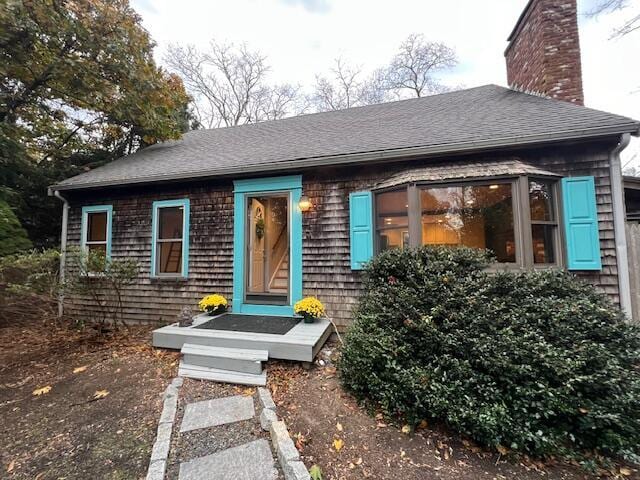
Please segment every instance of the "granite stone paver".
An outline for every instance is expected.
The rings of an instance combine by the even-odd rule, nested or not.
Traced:
[[[179,480],[273,480],[277,478],[277,472],[269,443],[266,439],[259,439],[240,446],[231,448],[224,451],[182,463],[179,472]]]
[[[180,431],[185,432],[202,428],[207,428],[254,418],[255,413],[253,399],[254,398],[246,396],[231,396],[210,400],[202,401],[186,405]]]

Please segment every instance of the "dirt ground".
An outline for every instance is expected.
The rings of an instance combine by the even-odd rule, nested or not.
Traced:
[[[39,323],[29,326],[0,326],[0,479],[133,479],[145,477],[161,407],[161,394],[177,370],[177,354],[150,348],[150,327],[132,328],[128,335],[112,335],[104,339],[89,331],[82,332]],[[35,390],[51,387],[47,393],[34,395]]]
[[[132,328],[127,335],[113,335],[103,339],[88,331],[81,332],[40,323],[29,326],[5,326],[0,322],[0,479],[136,479],[145,477],[162,403],[162,393],[177,370],[178,353],[150,348],[150,327]],[[286,422],[307,467],[320,466],[324,480],[377,479],[427,480],[434,479],[492,480],[515,479],[594,479],[576,466],[561,463],[537,463],[524,459],[505,458],[498,453],[485,451],[441,428],[428,425],[410,435],[362,410],[351,397],[341,390],[334,366],[313,366],[309,371],[292,362],[268,362],[269,387],[278,406],[278,413]],[[638,471],[614,469],[608,477],[639,479]],[[194,391],[194,399],[217,386],[203,382]],[[33,395],[37,389],[47,393]]]
[[[308,468],[317,465],[321,468],[323,480],[380,479],[424,480],[437,479],[451,480],[556,479],[581,479],[596,478],[577,466],[558,462],[534,462],[528,459],[504,457],[498,453],[486,451],[442,428],[426,425],[407,435],[397,427],[388,424],[379,416],[371,416],[358,406],[354,399],[341,389],[334,366],[313,366],[308,372],[295,363],[270,363],[269,386],[278,407],[278,413],[285,421]],[[601,472],[605,478],[640,478],[638,471],[624,466],[622,472],[616,467],[608,472]]]

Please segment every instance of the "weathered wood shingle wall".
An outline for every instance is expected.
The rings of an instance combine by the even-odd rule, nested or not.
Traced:
[[[160,323],[173,322],[183,306],[194,306],[203,295],[216,292],[232,298],[233,230],[233,210],[232,181],[125,189],[78,194],[71,197],[72,207],[69,223],[69,244],[79,244],[81,207],[85,205],[113,204],[113,230],[112,253],[114,258],[130,257],[138,261],[141,268],[138,281],[126,290],[125,309],[128,319]],[[361,290],[360,273],[350,270],[349,247],[349,192],[368,189],[409,165],[422,166],[435,162],[431,160],[398,163],[387,166],[329,168],[303,172],[303,190],[315,206],[303,215],[303,290],[305,295],[316,295],[326,304],[329,315],[342,327],[347,326]],[[567,176],[595,175],[603,265],[602,272],[579,274],[618,301],[617,270],[609,175],[608,145],[590,145],[582,147],[569,147],[477,157],[494,159],[504,155],[512,158],[516,156],[547,169]],[[151,246],[151,211],[153,201],[189,197],[191,204],[189,278],[185,280],[163,280],[149,278]],[[91,302],[77,298],[70,301],[70,309],[83,314],[91,310]],[[468,162],[468,158],[448,158],[446,162]]]
[[[112,258],[130,258],[136,260],[140,267],[138,281],[128,287],[124,299],[125,314],[129,320],[134,320],[159,323],[173,322],[183,306],[194,307],[202,296],[216,291],[231,299],[232,289],[233,239],[233,208],[232,183],[228,182],[186,187],[161,187],[150,189],[123,190],[106,194],[95,193],[74,198],[69,220],[69,241],[71,245],[78,245],[80,240],[81,205],[113,204]],[[151,229],[152,205],[155,200],[189,198],[191,206],[190,227],[189,279],[166,279],[150,278],[151,254]],[[92,310],[92,303],[89,299],[75,298],[69,303],[71,312],[85,315]]]

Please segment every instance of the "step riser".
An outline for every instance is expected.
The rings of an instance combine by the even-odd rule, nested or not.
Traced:
[[[214,357],[191,354],[184,354],[183,359],[186,364],[219,369],[254,374],[258,374],[262,373],[262,363],[259,361],[255,361],[236,359]]]
[[[187,364],[180,361],[178,375],[183,377],[235,384],[247,385],[266,386],[266,371],[258,375],[227,371],[223,370],[206,369],[206,367],[200,367]]]
[[[233,380],[221,377],[219,377],[214,374],[210,374],[202,372],[198,372],[181,369],[179,372],[179,376],[182,377],[203,380],[207,380],[225,383],[245,385],[256,386],[266,386],[266,379],[263,381],[243,379],[239,380]]]

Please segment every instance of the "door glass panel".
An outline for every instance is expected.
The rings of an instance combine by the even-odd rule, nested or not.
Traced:
[[[289,296],[290,274],[289,215],[288,206],[289,200],[287,194],[276,194],[272,195],[257,195],[247,197],[247,232],[245,236],[246,248],[246,282],[247,302],[265,304],[287,304]]]
[[[493,184],[427,188],[422,188],[421,193],[422,225],[422,244],[427,245],[459,245],[476,248],[485,248],[494,252],[498,262],[511,263],[516,262],[516,254],[513,212],[512,189],[511,184]]]

